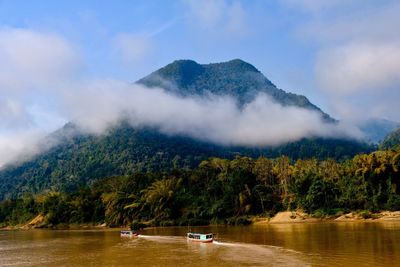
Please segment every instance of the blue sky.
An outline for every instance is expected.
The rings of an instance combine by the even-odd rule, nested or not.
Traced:
[[[244,59],[257,67],[276,83],[282,87],[290,84],[298,72],[311,68],[312,48],[298,40],[293,30],[295,26],[306,15],[294,12],[278,1],[244,1],[206,1],[202,5],[201,1],[34,1],[0,1],[0,24],[4,27],[12,27],[28,29],[36,31],[57,33],[75,46],[86,64],[88,74],[98,76],[110,76],[128,80],[135,80],[176,59],[189,58],[202,63],[218,62],[238,58]],[[132,37],[131,44],[135,47],[135,39],[144,41],[142,54],[127,60],[125,65],[118,61],[115,40],[121,35]],[[287,88],[289,90],[305,93],[307,89]],[[201,12],[210,14],[202,16]]]
[[[327,47],[335,46],[342,36],[330,39],[317,31],[329,31],[329,27],[335,27],[339,20],[348,20],[349,28],[353,27],[352,17],[356,19],[365,15],[378,14],[380,10],[398,8],[396,1],[341,0],[325,1],[321,0],[233,1],[224,0],[208,1],[4,1],[0,2],[0,26],[5,27],[21,28],[35,31],[59,34],[75,47],[84,64],[84,75],[110,77],[126,80],[135,80],[176,59],[190,58],[202,63],[217,62],[240,58],[252,63],[277,85],[285,90],[306,95],[315,103],[337,117],[341,117],[320,92],[319,85],[315,85],[315,72],[316,58],[319,52]],[[130,53],[123,48],[130,45],[132,50],[138,49],[137,53]],[[322,26],[320,30],[309,27],[314,24]],[[118,36],[121,40],[118,48]],[[368,24],[361,27],[368,28]],[[393,35],[399,34],[398,30]]]
[[[200,63],[220,62],[240,58],[254,65],[279,87],[287,91],[305,95],[315,104],[334,117],[346,121],[357,122],[372,116],[400,121],[399,101],[400,67],[400,2],[393,0],[259,0],[249,1],[233,0],[121,1],[36,1],[0,0],[0,146],[23,147],[26,141],[33,135],[54,130],[70,119],[72,106],[64,102],[69,94],[78,94],[82,87],[89,87],[92,82],[110,80],[121,82],[134,81],[177,59],[192,59]]]

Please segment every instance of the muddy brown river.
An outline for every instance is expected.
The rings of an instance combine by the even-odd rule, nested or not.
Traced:
[[[214,232],[217,236],[217,241],[209,244],[194,243],[186,240],[187,227],[156,228],[144,230],[139,238],[121,238],[117,230],[92,231],[61,231],[41,230],[19,231],[0,231],[0,266],[192,266],[316,266],[400,266],[400,222],[336,223],[275,224],[244,227],[193,227],[189,230],[201,232]]]

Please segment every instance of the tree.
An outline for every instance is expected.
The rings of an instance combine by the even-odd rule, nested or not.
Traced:
[[[150,207],[152,213],[155,217],[155,219],[168,219],[172,213],[167,209],[172,207],[174,199],[179,188],[180,188],[182,180],[173,177],[171,178],[165,178],[154,182],[147,188],[142,191],[143,195],[143,199],[146,204]]]
[[[289,185],[291,181],[291,176],[292,168],[290,164],[289,158],[286,156],[282,156],[277,159],[276,159],[274,167],[274,173],[277,178],[279,182],[279,185],[282,202],[284,207],[288,209],[289,209],[291,204],[293,201],[293,197],[290,193],[289,189]]]

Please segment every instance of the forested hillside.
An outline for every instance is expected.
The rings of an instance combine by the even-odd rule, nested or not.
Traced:
[[[383,149],[387,149],[394,148],[400,146],[400,128],[398,128],[398,129],[390,133],[385,137],[381,143],[381,148]]]
[[[395,130],[400,127],[400,123],[397,122],[384,119],[373,118],[365,121],[366,122],[361,123],[360,128],[365,135],[368,140],[377,144],[383,141],[383,140],[387,135]]]
[[[78,134],[74,137],[67,138],[59,145],[29,161],[15,166],[9,166],[0,172],[0,199],[7,198],[15,198],[27,192],[36,193],[46,190],[58,190],[72,192],[82,186],[102,178],[117,175],[127,175],[137,172],[145,172],[166,171],[174,168],[183,169],[195,168],[201,161],[211,157],[218,157],[231,159],[238,155],[256,157],[262,156],[275,157],[282,155],[287,155],[294,159],[304,159],[314,157],[319,159],[332,158],[342,160],[371,149],[368,145],[347,140],[321,139],[307,139],[273,148],[260,148],[226,147],[198,141],[187,137],[177,136],[169,136],[158,132],[152,129],[135,129],[123,122],[122,124],[112,129],[105,135],[98,136]]]
[[[127,122],[122,122],[100,135],[90,135],[74,130],[74,124],[70,123],[50,136],[59,140],[57,145],[27,161],[13,164],[3,167],[0,172],[0,199],[20,197],[25,193],[37,193],[47,190],[71,192],[81,187],[106,177],[118,175],[129,175],[139,172],[147,172],[166,171],[176,168],[185,170],[194,168],[203,160],[213,157],[232,159],[237,155],[255,157],[264,156],[274,158],[284,154],[294,160],[311,158],[322,159],[332,158],[339,160],[348,159],[359,153],[369,152],[375,149],[371,145],[354,140],[335,138],[328,139],[311,137],[273,147],[247,147],[225,146],[199,141],[190,137],[160,133],[156,128],[132,128]],[[234,60],[223,63],[202,65],[190,60],[176,61],[138,81],[148,87],[161,86],[171,93],[187,96],[198,95],[227,95],[236,99],[241,106],[248,103],[259,93],[265,93],[284,106],[292,106],[301,107],[319,112],[327,123],[337,123],[310,102],[304,96],[288,93],[276,87],[260,72],[253,66],[241,60]]]

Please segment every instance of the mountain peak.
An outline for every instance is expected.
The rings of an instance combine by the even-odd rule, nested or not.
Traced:
[[[173,65],[200,65],[200,64],[193,60],[189,59],[177,59],[179,60],[175,60],[171,63],[166,66]]]
[[[234,59],[229,61],[220,63],[212,63],[208,65],[214,66],[218,66],[222,68],[224,68],[228,70],[233,71],[244,72],[242,71],[249,72],[253,72],[260,73],[260,71],[255,67],[249,63],[240,59]]]
[[[254,66],[240,59],[234,59],[226,62],[205,64],[200,64],[193,60],[187,59],[182,59],[180,60],[176,60],[139,81],[139,83],[143,83],[151,87],[160,86],[167,90],[178,91],[177,88],[169,88],[172,86],[167,86],[164,84],[158,84],[162,81],[167,81],[181,89],[187,89],[203,78],[212,78],[217,75],[219,80],[220,79],[225,77],[235,81],[240,75],[249,75],[249,73],[253,73],[257,76],[262,75]],[[205,91],[198,91],[193,93],[201,94]],[[207,91],[213,92],[213,89],[207,88]],[[271,84],[273,84],[269,81],[267,82]],[[182,94],[186,93],[180,92]]]
[[[169,72],[190,70],[197,69],[201,68],[201,65],[195,61],[194,60],[186,59],[182,59],[180,60],[176,60],[162,68],[159,71]]]
[[[286,92],[278,88],[269,80],[254,66],[240,59],[235,59],[225,62],[205,64],[200,64],[192,60],[177,60],[141,79],[137,83],[150,87],[160,87],[168,91],[181,96],[203,95],[207,95],[211,94],[221,96],[229,96],[235,98],[240,107],[254,100],[257,95],[263,93],[268,95],[277,102],[285,106],[296,106],[316,110],[322,114],[325,118],[330,119],[328,115],[322,112],[318,107],[314,105],[304,96]]]
[[[175,60],[175,61],[156,71],[139,81],[139,83],[143,83],[148,86],[152,87],[157,86],[162,87],[166,89],[177,89],[175,88],[168,88],[171,87],[164,84],[158,84],[164,81],[172,82],[176,86],[180,88],[184,88],[188,84],[192,84],[197,77],[202,74],[204,70],[203,66],[192,60]]]
[[[252,65],[240,59],[235,59],[225,62],[205,64],[200,64],[192,60],[184,59],[186,60],[176,60],[169,64],[138,81],[138,83],[143,84],[149,87],[161,87],[166,90],[182,96],[199,95],[204,95],[210,93],[217,95],[227,95],[236,98],[241,105],[252,100],[254,96],[263,91],[268,91],[267,93],[271,95],[273,91],[278,90],[261,72]]]
[[[260,73],[258,69],[249,63],[241,59],[234,59],[229,61],[223,62],[218,63],[200,64],[193,60],[189,59],[179,59],[181,60],[176,60],[162,68],[158,71],[164,71],[169,72],[173,70],[199,69],[204,68],[218,68],[227,70],[231,71],[248,71]]]

